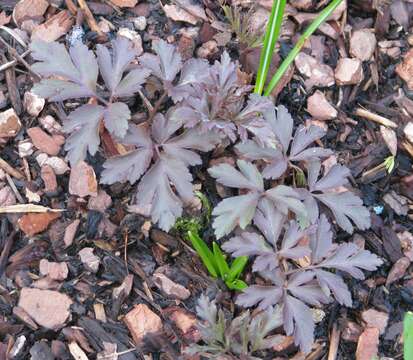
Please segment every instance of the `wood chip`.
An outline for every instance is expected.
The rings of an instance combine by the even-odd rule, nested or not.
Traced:
[[[27,288],[23,288],[21,291],[18,306],[24,309],[36,322],[38,324],[46,328],[54,330],[61,328],[69,317],[70,313],[70,307],[72,304],[72,300],[67,295],[51,290],[43,290]]]
[[[124,321],[130,332],[134,340],[135,344],[141,344],[144,339],[144,337],[150,334],[156,334],[161,331],[163,326],[161,318],[156,314],[150,310],[148,306],[144,304],[139,304],[134,307],[131,311],[126,314]]]
[[[53,221],[60,217],[60,213],[54,212],[46,212],[44,213],[33,213],[27,214],[22,217],[18,220],[18,224],[21,230],[28,236],[33,236],[46,230],[52,221]]]

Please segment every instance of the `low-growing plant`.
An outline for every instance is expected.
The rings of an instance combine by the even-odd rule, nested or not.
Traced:
[[[335,299],[344,305],[351,306],[351,295],[343,279],[343,273],[360,279],[364,276],[362,270],[374,271],[382,262],[378,257],[352,243],[335,244],[332,223],[351,234],[355,228],[363,230],[370,226],[370,216],[361,199],[350,190],[347,178],[351,173],[344,165],[336,164],[327,169],[321,162],[333,152],[323,147],[325,131],[315,126],[300,126],[294,131],[293,118],[283,106],[276,107],[268,98],[251,93],[252,87],[242,80],[238,63],[232,61],[227,53],[212,65],[204,60],[190,59],[184,63],[175,47],[163,41],[153,42],[154,54],[147,53],[136,60],[131,43],[119,37],[112,42],[111,50],[101,45],[97,46],[97,58],[85,45],[77,44],[67,52],[63,45],[55,43],[33,43],[34,70],[46,77],[33,87],[36,93],[53,101],[83,98],[90,98],[87,104],[83,104],[69,114],[64,130],[69,134],[65,147],[72,165],[98,152],[101,131],[105,127],[116,143],[124,144],[126,153],[106,159],[100,182],[106,184],[121,182],[138,183],[133,203],[164,230],[169,231],[183,214],[184,206],[193,200],[194,194],[190,167],[204,164],[200,154],[210,152],[217,147],[235,149],[236,165],[222,164],[209,168],[208,173],[219,183],[233,189],[233,194],[225,198],[213,209],[213,226],[217,239],[229,235],[222,248],[237,258],[230,266],[217,245],[211,251],[199,235],[199,222],[192,223],[191,240],[211,274],[221,277],[231,287],[240,289],[244,284],[239,278],[248,256],[254,259],[253,270],[260,285],[250,285],[237,297],[237,304],[246,307],[257,306],[267,311],[261,313],[267,320],[260,320],[258,324],[271,323],[270,327],[254,328],[254,319],[247,315],[230,323],[210,317],[210,324],[226,329],[203,339],[213,347],[204,350],[215,353],[221,351],[245,355],[268,346],[263,341],[269,330],[282,325],[286,333],[293,336],[304,353],[310,350],[314,334],[314,324],[310,307],[319,307]],[[147,119],[138,125],[129,122],[130,110],[122,100],[140,93],[147,102],[142,85],[149,79],[160,88],[155,106],[149,105]],[[169,97],[171,106],[165,111],[161,106]],[[250,328],[254,329],[250,339],[243,337]]]
[[[248,261],[248,257],[242,256],[237,258],[229,265],[227,261],[227,257],[222,252],[218,244],[213,242],[212,252],[207,244],[199,235],[209,224],[212,210],[209,202],[205,195],[198,191],[194,193],[202,202],[203,210],[200,216],[186,217],[178,219],[174,227],[177,231],[181,233],[185,239],[191,242],[192,246],[198,254],[209,273],[214,278],[220,278],[230,290],[241,290],[247,287],[246,283],[240,279],[240,277]]]
[[[271,349],[274,346],[278,345],[284,338],[279,335],[268,335],[275,329],[279,327],[282,323],[282,309],[279,307],[270,307],[253,316],[247,311],[235,318],[226,317],[222,309],[218,309],[215,301],[210,301],[206,296],[202,295],[199,300],[196,308],[197,314],[200,320],[198,326],[204,345],[192,345],[185,351],[189,354],[199,354],[214,358],[228,359],[255,360],[261,359],[252,355],[259,350]]]

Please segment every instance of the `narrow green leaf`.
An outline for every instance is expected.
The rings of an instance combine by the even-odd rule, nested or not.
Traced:
[[[263,46],[260,57],[260,62],[258,70],[255,88],[255,93],[261,95],[263,91],[267,77],[268,72],[273,55],[275,46],[279,36],[284,14],[284,9],[286,4],[286,0],[274,0],[270,17],[268,23]]]
[[[223,280],[226,280],[228,272],[229,272],[229,267],[226,261],[225,257],[216,242],[213,242],[213,252],[215,260],[215,262],[217,265],[220,275]]]
[[[237,290],[239,291],[244,289],[248,287],[248,286],[244,281],[237,279],[239,280],[235,280],[232,282],[227,281],[226,284],[229,289],[233,290]]]
[[[228,273],[228,278],[227,278],[229,282],[236,280],[240,276],[246,265],[248,261],[248,257],[246,256],[240,256],[235,259],[232,263],[230,269]]]
[[[413,359],[413,313],[411,312],[407,312],[404,319],[403,341],[404,345],[404,359],[407,360]]]
[[[219,270],[215,262],[214,255],[203,240],[199,236],[199,235],[191,231],[188,231],[188,237],[190,240],[194,249],[196,250],[202,261],[212,277],[217,278]]]
[[[291,64],[299,53],[307,40],[318,28],[331,14],[338,6],[343,0],[333,0],[329,5],[322,10],[316,19],[312,22],[301,36],[294,47],[285,59],[277,70],[266,89],[264,95],[269,96]]]

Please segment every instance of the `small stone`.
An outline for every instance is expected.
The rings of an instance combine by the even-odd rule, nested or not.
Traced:
[[[389,316],[387,313],[378,311],[374,309],[368,309],[370,310],[363,311],[361,315],[362,319],[366,323],[368,327],[373,327],[379,329],[380,335],[384,334],[386,328],[388,323]]]
[[[18,306],[22,308],[36,323],[48,329],[57,330],[64,326],[64,324],[70,315],[70,307],[72,304],[72,300],[66,295],[56,291],[27,288],[23,288],[21,291]]]
[[[47,116],[41,117],[39,118],[39,122],[43,129],[52,134],[58,135],[61,134],[62,130],[62,126],[56,121],[54,117],[50,115],[45,115]]]
[[[96,256],[93,252],[93,248],[86,247],[79,251],[79,255],[82,263],[88,271],[95,273],[98,271],[100,262],[100,258]]]
[[[138,0],[111,0],[112,3],[117,6],[123,8],[131,8],[135,7],[138,2]]]
[[[189,23],[193,25],[196,25],[198,21],[198,18],[186,11],[181,7],[177,5],[170,5],[166,4],[163,9],[167,17],[171,18],[173,21],[177,21]]]
[[[367,29],[362,29],[354,32],[350,39],[350,54],[354,57],[362,61],[366,61],[370,60],[373,55],[376,48],[377,41],[375,36],[373,32],[372,32]]]
[[[141,38],[140,34],[135,31],[131,30],[127,28],[119,28],[118,32],[117,34],[124,37],[128,39],[132,42],[133,46],[137,52],[137,56],[140,56],[143,52],[142,38]]]
[[[50,262],[46,259],[42,259],[39,264],[39,270],[41,275],[44,276],[48,276],[52,279],[54,280],[61,281],[67,278],[68,274],[68,268],[66,263],[64,262]]]
[[[33,146],[33,145],[29,139],[25,139],[27,140],[23,140],[18,143],[18,148],[19,156],[22,158],[29,156],[34,153]]]
[[[111,29],[110,25],[107,20],[102,20],[98,22],[98,26],[101,31],[106,34],[110,33]]]
[[[406,83],[409,90],[413,90],[413,49],[410,49],[404,56],[403,61],[396,68],[396,72]]]
[[[31,139],[35,147],[36,147],[43,152],[49,155],[57,155],[60,151],[62,143],[61,139],[49,135],[45,132],[39,127],[28,128],[27,132]]]
[[[43,109],[45,104],[45,99],[42,98],[30,91],[27,91],[24,95],[24,102],[23,100],[24,107],[28,113],[32,116],[37,117]]]
[[[409,122],[405,127],[404,130],[403,130],[406,137],[411,144],[413,144],[413,122]]]
[[[155,285],[161,290],[168,296],[174,299],[185,300],[190,297],[191,293],[183,286],[174,282],[165,275],[161,273],[155,273],[152,278]]]
[[[354,85],[358,84],[362,81],[364,77],[362,63],[359,59],[345,58],[341,58],[338,62],[335,72],[335,78],[338,85]]]
[[[214,40],[210,40],[203,44],[202,45],[197,51],[197,55],[198,57],[203,59],[207,59],[218,53],[219,49],[218,48],[217,42]]]
[[[90,197],[88,203],[88,209],[91,210],[96,210],[101,212],[105,212],[112,204],[112,198],[103,190],[99,190],[97,196],[93,197]]]
[[[138,17],[133,19],[133,23],[136,30],[140,31],[144,31],[146,29],[147,23],[146,17],[142,16],[140,16]]]
[[[19,118],[12,107],[9,109],[0,113],[0,138],[4,138],[13,137],[20,131],[21,127],[21,123]]]
[[[47,193],[53,193],[57,191],[57,181],[56,176],[51,166],[46,164],[41,167],[41,177],[45,185],[44,191]]]
[[[50,165],[54,171],[56,175],[62,175],[68,171],[70,169],[65,161],[61,158],[55,156],[49,157],[45,154],[41,154],[38,156],[42,155],[46,156],[46,157],[43,162],[40,166],[44,164]]]
[[[356,360],[371,360],[377,358],[379,341],[379,330],[376,328],[366,328],[360,336],[358,342],[356,352]]]
[[[92,167],[85,162],[81,161],[76,165],[72,168],[70,175],[69,182],[69,193],[80,197],[93,196],[97,196],[97,182],[95,173]]]
[[[342,338],[346,341],[353,342],[357,342],[363,330],[361,326],[356,323],[352,321],[346,320],[346,322],[341,334]]]
[[[80,220],[76,219],[70,224],[66,227],[64,235],[64,243],[66,248],[72,245],[74,239],[78,228],[80,224]]]
[[[33,236],[47,229],[51,222],[59,218],[61,214],[58,212],[47,212],[45,213],[31,213],[24,215],[18,220],[18,224],[21,230],[28,236]]]
[[[129,330],[132,335],[134,341],[137,345],[142,343],[146,335],[148,335],[160,333],[162,329],[162,321],[160,317],[152,311],[151,311],[147,305],[143,304],[139,304],[134,307],[130,312],[128,312],[124,318],[124,321]]]
[[[307,106],[307,110],[315,119],[320,120],[331,120],[337,117],[338,113],[336,109],[329,103],[325,96],[321,91],[317,90],[313,95],[308,98]]]
[[[41,201],[41,197],[40,197],[39,193],[36,192],[31,190],[29,187],[26,187],[25,190],[25,195],[29,203],[37,203]]]
[[[334,85],[334,73],[331,67],[325,64],[320,63],[313,57],[302,52],[298,54],[295,60],[295,64],[300,73],[307,78],[306,83],[306,87],[309,88],[313,86],[328,87]]]

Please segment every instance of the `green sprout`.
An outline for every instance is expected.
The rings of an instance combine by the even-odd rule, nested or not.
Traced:
[[[285,0],[274,0],[272,11],[270,16],[264,41],[264,45],[261,53],[260,66],[258,72],[255,88],[255,92],[261,95],[266,81],[270,62],[272,58],[275,45],[279,35],[283,17],[284,15]],[[264,93],[265,96],[269,96],[290,66],[308,39],[331,14],[343,0],[333,0],[328,6],[324,8],[307,28],[298,40],[294,47],[289,53],[277,70],[267,87]]]
[[[404,359],[407,360],[412,360],[413,358],[413,312],[407,312],[404,318],[403,327],[403,332],[404,354]]]
[[[246,283],[239,278],[247,263],[248,257],[245,256],[237,257],[229,266],[225,256],[222,252],[217,243],[213,241],[213,250],[211,250],[198,234],[191,231],[188,231],[187,235],[192,244],[193,247],[196,251],[210,274],[214,278],[221,278],[229,289],[234,290],[241,290],[247,287]]]
[[[185,238],[191,242],[192,246],[198,254],[209,273],[214,278],[221,278],[229,289],[234,290],[241,290],[247,287],[246,283],[239,278],[248,262],[248,257],[244,256],[238,257],[229,265],[227,262],[226,257],[221,250],[216,242],[213,242],[213,246],[212,251],[205,242],[199,235],[205,227],[210,223],[212,208],[209,201],[205,195],[199,191],[194,194],[201,200],[202,206],[204,211],[200,217],[182,218],[178,219],[174,227],[179,232],[183,234]]]
[[[395,156],[391,155],[392,156],[388,156],[384,161],[384,165],[388,174],[391,174],[393,172],[395,165]]]

